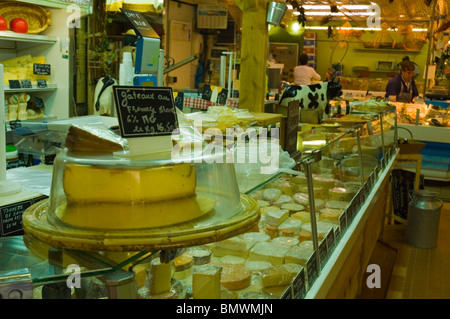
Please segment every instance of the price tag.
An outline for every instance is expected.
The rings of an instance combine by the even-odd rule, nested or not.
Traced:
[[[21,87],[24,88],[32,88],[32,84],[30,80],[21,80]]]
[[[318,277],[319,272],[317,262],[316,256],[316,252],[313,252],[308,260],[306,264],[308,280],[309,287],[311,287],[314,283]]]
[[[340,242],[342,234],[343,234],[343,232],[341,228],[342,227],[337,227],[335,230],[334,234],[335,240],[335,245],[336,245]]]
[[[150,25],[143,15],[139,12],[120,8],[120,9],[125,16],[131,23],[137,34],[141,36],[142,37],[159,38],[159,36]]]
[[[46,80],[42,79],[38,79],[37,82],[37,87],[40,88],[45,88],[47,87],[47,83]]]
[[[298,134],[299,112],[299,100],[294,100],[290,102],[289,101],[288,106],[286,123],[285,144],[285,151],[291,153],[297,151],[297,138]]]
[[[169,87],[153,87],[117,86],[113,86],[121,136],[126,138],[133,137],[171,135],[178,127],[178,123],[176,111],[174,103],[172,89]]]
[[[319,248],[320,264],[322,270],[324,266],[328,260],[328,249],[326,240],[322,240],[319,245]]]
[[[22,215],[25,210],[32,205],[37,202],[48,197],[49,196],[40,196],[29,200],[23,201],[8,205],[2,206],[0,208],[0,237],[13,236],[23,234],[22,219]]]
[[[325,238],[325,240],[326,240],[329,253],[329,255],[334,251],[335,245],[336,244],[335,239],[335,229],[339,228],[337,226],[336,228],[332,228],[328,233]]]
[[[341,235],[345,232],[347,228],[347,223],[348,209],[347,207],[339,217],[339,224]]]
[[[9,85],[10,89],[19,89],[21,88],[21,84],[19,80],[9,80]]]
[[[306,295],[306,281],[305,270],[303,267],[293,280],[292,285],[293,299],[303,299]]]
[[[292,288],[290,284],[286,289],[281,296],[280,300],[281,299],[292,299]]]
[[[51,75],[51,65],[49,64],[44,64],[34,63],[33,66],[33,74],[38,75]]]

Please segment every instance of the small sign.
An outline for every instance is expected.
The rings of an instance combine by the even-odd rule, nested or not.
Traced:
[[[22,219],[22,215],[25,210],[32,205],[48,197],[44,195],[35,198],[7,205],[0,207],[0,237],[13,236],[19,235],[23,234]]]
[[[306,264],[308,280],[309,287],[311,287],[314,283],[318,277],[319,272],[317,262],[316,253],[318,252],[313,252],[308,260]]]
[[[292,296],[292,286],[290,285],[288,285],[286,289],[281,296],[280,300],[281,299],[293,299]]]
[[[51,75],[51,66],[50,64],[46,64],[34,63],[33,66],[33,74],[38,75]]]
[[[328,251],[327,244],[326,240],[322,240],[319,245],[319,248],[320,264],[322,270],[324,266],[328,260]]]
[[[285,144],[285,148],[284,150],[290,153],[297,151],[298,124],[299,122],[299,100],[294,100],[290,102],[289,101],[288,106],[286,124]]]
[[[10,89],[19,89],[21,88],[21,84],[19,80],[9,80],[9,85]]]
[[[335,247],[336,242],[335,241],[335,228],[330,229],[330,230],[325,238],[329,252],[329,254],[331,254]],[[338,228],[337,226],[336,229]]]
[[[117,86],[113,86],[117,113],[118,115],[121,136],[126,138],[133,137],[171,135],[175,129],[178,129],[178,120],[174,102],[172,89],[169,87],[155,87]]]
[[[131,23],[137,34],[141,36],[141,37],[160,38],[159,36],[154,30],[143,15],[140,12],[131,10],[124,9],[120,8],[120,9],[125,16]]]
[[[47,84],[46,80],[42,79],[38,79],[37,82],[37,87],[40,88],[47,88]]]
[[[24,88],[32,88],[32,84],[30,80],[21,80],[21,87]]]
[[[339,216],[339,226],[341,235],[344,234],[347,228],[347,221],[348,209],[349,208],[345,209],[343,213]]]
[[[293,299],[304,299],[306,295],[306,285],[305,270],[303,267],[294,279],[292,283]]]

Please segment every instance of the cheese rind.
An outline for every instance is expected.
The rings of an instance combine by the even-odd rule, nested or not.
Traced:
[[[247,269],[242,265],[236,264],[219,264],[222,268],[221,278],[220,283],[226,288],[231,291],[240,290],[245,288],[249,286],[251,281],[251,271]]]

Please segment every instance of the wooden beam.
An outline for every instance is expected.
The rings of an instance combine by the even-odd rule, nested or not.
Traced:
[[[268,30],[266,22],[268,0],[234,0],[236,4],[242,11],[242,31],[241,54],[240,86],[239,93],[239,108],[246,109],[253,112],[264,112],[264,104],[267,87],[266,69],[268,50]]]

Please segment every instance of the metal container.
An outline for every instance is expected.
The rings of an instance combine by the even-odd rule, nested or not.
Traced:
[[[287,9],[287,5],[285,3],[272,1],[268,3],[268,11],[266,21],[267,22],[276,26],[279,26],[282,20]]]
[[[440,212],[443,205],[443,201],[437,197],[437,193],[425,190],[418,190],[410,193],[410,201],[408,207],[407,227],[406,236],[407,234],[406,243],[409,245],[420,248],[432,248],[436,247],[440,216]]]

